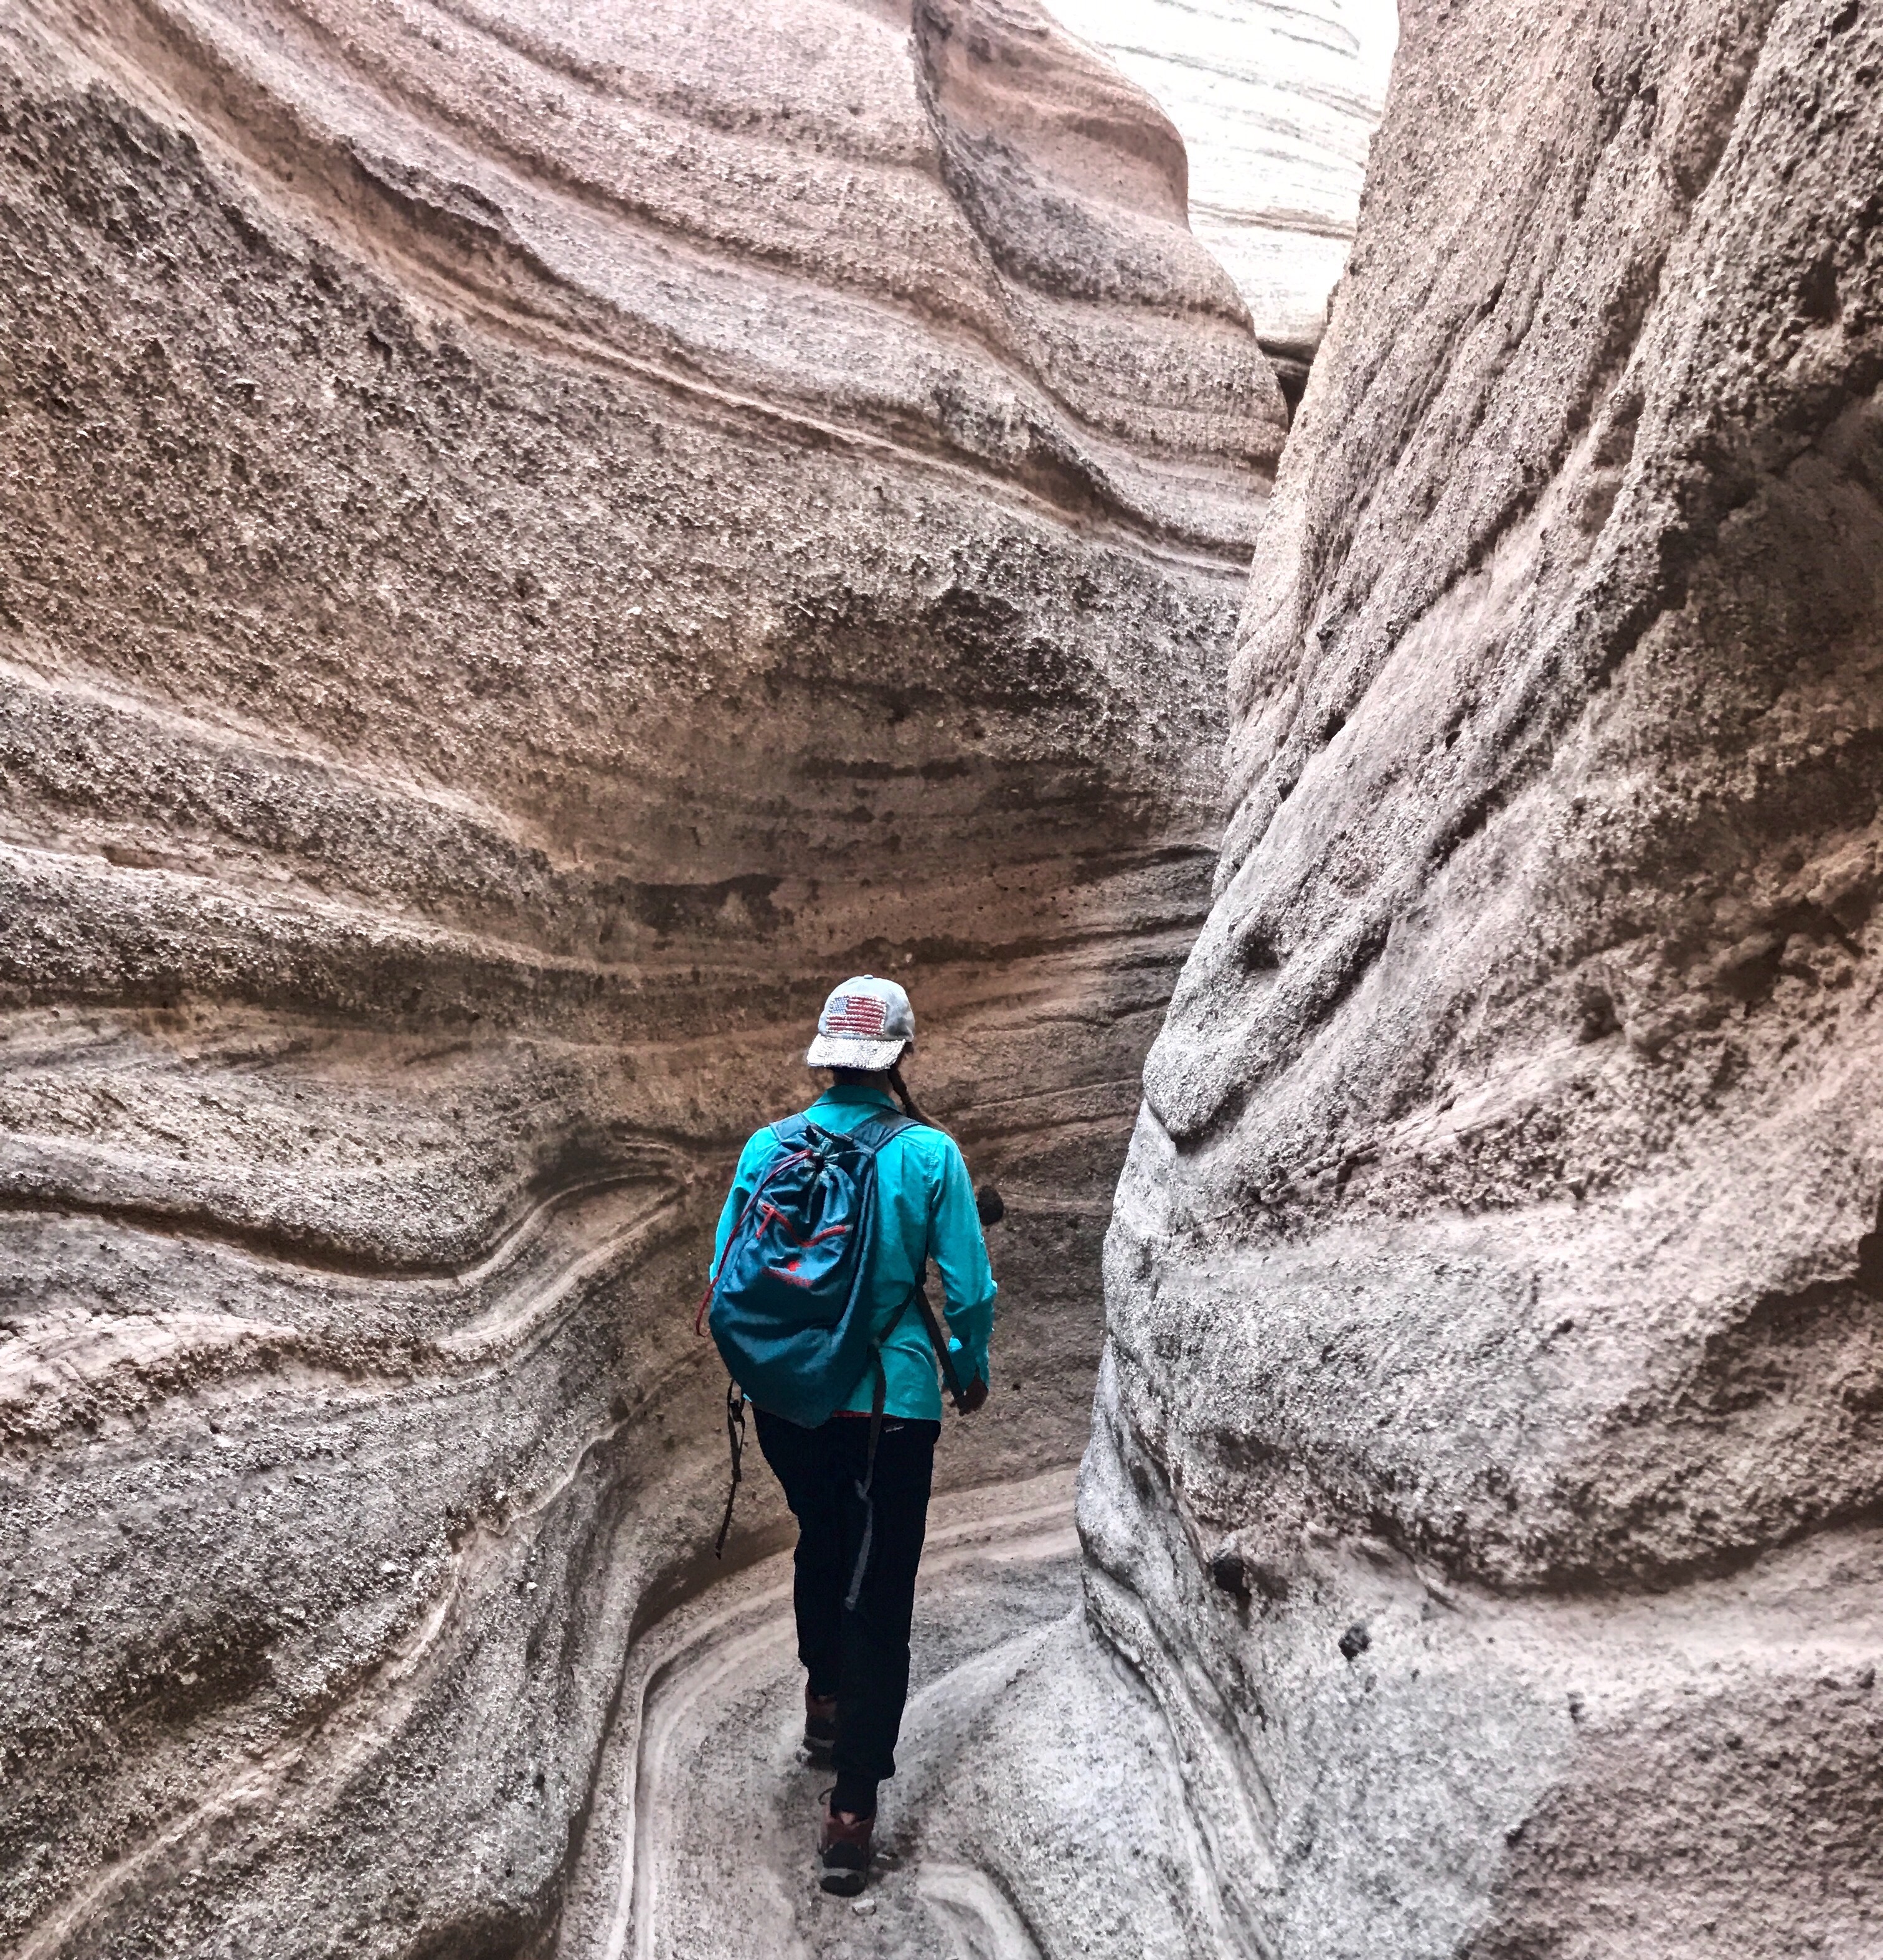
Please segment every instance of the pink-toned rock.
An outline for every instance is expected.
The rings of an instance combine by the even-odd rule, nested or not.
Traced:
[[[708,1575],[723,1478],[722,1374],[692,1327],[709,1219],[743,1131],[809,1096],[798,1058],[827,986],[860,968],[905,979],[922,1018],[914,1087],[1008,1198],[996,1405],[943,1453],[953,1485],[1070,1462],[1082,1446],[1099,1342],[1099,1239],[1155,1020],[1207,900],[1224,659],[1285,416],[1234,289],[1183,229],[1182,148],[1150,101],[1023,5],[466,5],[461,0],[28,0],[0,19],[0,1526],[12,1581],[0,1639],[0,1945],[18,1954],[505,1954],[545,1950],[604,1760],[631,1759],[638,1707],[616,1694],[636,1633]],[[781,1515],[756,1482],[735,1549],[775,1543]]]
[[[1867,1953],[1883,1938],[1875,1660],[1883,1649],[1883,1491],[1878,775],[1883,708],[1883,18],[1867,3],[1740,5],[1411,7],[1356,247],[1264,533],[1232,676],[1232,816],[1212,912],[1146,1069],[1146,1100],[1108,1244],[1108,1351],[1083,1505],[1094,1613],[1165,1701],[1227,1913],[1248,1951],[1291,1955]]]

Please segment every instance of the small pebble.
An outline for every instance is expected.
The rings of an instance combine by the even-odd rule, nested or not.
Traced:
[[[873,1914],[876,1909],[876,1903],[872,1898],[863,1898],[853,1901],[851,1908],[854,1913],[861,1915]]]

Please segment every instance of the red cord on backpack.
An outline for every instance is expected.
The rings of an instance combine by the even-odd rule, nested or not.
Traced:
[[[715,1265],[696,1313],[695,1332],[696,1338],[705,1333],[704,1324],[725,1259],[768,1183],[785,1168],[813,1154],[809,1149],[803,1149],[786,1155],[769,1169],[757,1185],[730,1233]]]

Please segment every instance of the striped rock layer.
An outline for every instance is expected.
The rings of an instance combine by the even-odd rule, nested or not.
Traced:
[[[1017,0],[751,7],[706,0],[22,0],[0,22],[0,1948],[24,1955],[513,1955],[554,1946],[605,1761],[634,1759],[624,1666],[638,1634],[702,1580],[721,1495],[720,1370],[692,1325],[711,1217],[745,1131],[808,1097],[799,1058],[825,989],[858,969],[907,984],[922,1031],[913,1085],[1008,1198],[996,1404],[943,1452],[953,1484],[1068,1462],[1083,1445],[1099,1344],[1099,1239],[1155,1023],[1208,900],[1224,660],[1285,415],[1234,288],[1185,231],[1182,145],[1147,97]],[[730,1558],[778,1543],[781,1516],[756,1484]]]
[[[1210,915],[1156,1045],[1107,1250],[1108,1342],[1081,1505],[1093,1612],[1166,1710],[1225,1950],[1290,1957],[1859,1955],[1883,1945],[1883,11],[1868,0],[1532,5],[1410,5],[1353,257],[1282,469],[1231,670],[1231,816]]]
[[[1291,402],[1298,402],[1354,235],[1372,134],[1381,119],[1398,29],[1397,0],[1050,0],[1053,15],[1151,93],[1181,131],[1189,161],[1189,206],[1192,230],[1235,281]]]

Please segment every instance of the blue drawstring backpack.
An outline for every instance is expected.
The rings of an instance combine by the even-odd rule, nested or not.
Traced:
[[[908,1116],[890,1115],[868,1120],[849,1134],[822,1129],[801,1115],[771,1126],[783,1151],[768,1169],[731,1230],[708,1288],[706,1322],[732,1378],[759,1407],[807,1428],[819,1426],[846,1402],[874,1354],[867,1282],[875,1229],[876,1154],[914,1123]]]
[[[842,1407],[867,1369],[873,1367],[875,1378],[866,1474],[857,1490],[866,1506],[866,1529],[848,1604],[854,1604],[869,1553],[873,1516],[870,1493],[886,1391],[881,1357],[873,1341],[868,1280],[876,1220],[876,1158],[882,1148],[916,1123],[905,1115],[870,1118],[848,1134],[825,1130],[801,1115],[771,1126],[783,1151],[768,1167],[730,1231],[699,1309],[731,1376],[727,1403],[733,1481],[715,1551],[723,1552],[741,1470],[744,1394],[763,1409],[806,1427],[818,1427]],[[914,1296],[958,1407],[961,1386],[921,1285]]]

